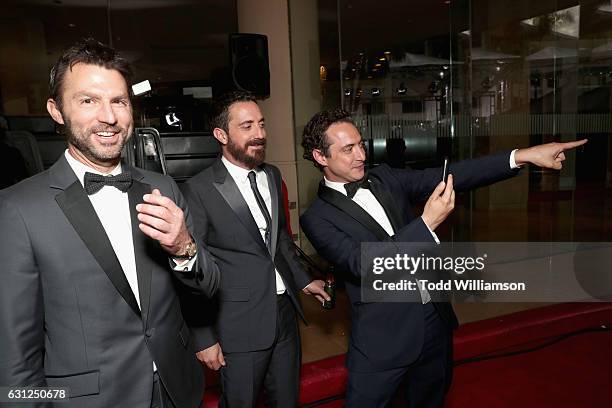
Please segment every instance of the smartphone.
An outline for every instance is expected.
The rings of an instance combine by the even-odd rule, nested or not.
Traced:
[[[444,160],[443,170],[442,181],[446,182],[447,181],[448,171],[448,157],[445,157]]]

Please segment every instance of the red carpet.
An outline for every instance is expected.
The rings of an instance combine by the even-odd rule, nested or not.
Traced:
[[[601,327],[612,327],[612,303],[566,303],[521,312],[464,325],[456,332],[454,344],[456,365],[453,384],[447,399],[447,408],[546,407],[612,407],[612,399],[609,394],[612,387],[612,332]],[[302,366],[300,404],[310,407],[333,408],[341,407],[346,381],[346,370],[344,366],[344,355],[306,364]],[[205,400],[206,407],[216,407],[217,388],[212,387],[207,389]],[[216,380],[207,376],[207,385],[214,384]]]
[[[612,331],[581,334],[564,340],[536,351],[509,357],[504,357],[456,366],[453,384],[446,403],[449,408],[472,407],[611,407],[610,389],[612,385]]]

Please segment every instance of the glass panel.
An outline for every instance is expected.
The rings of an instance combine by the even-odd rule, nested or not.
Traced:
[[[610,143],[610,94],[612,47],[612,0],[578,1],[549,0],[544,2],[476,0],[437,2],[384,1],[372,8],[372,2],[341,0],[337,2],[337,18],[332,25],[329,2],[319,2],[320,26],[327,30],[320,35],[322,107],[330,107],[340,103],[353,114],[363,135],[368,141],[369,159],[372,166],[385,162],[396,167],[410,166],[416,168],[439,165],[446,155],[453,161],[541,143],[589,138],[589,143],[578,151],[568,153],[561,172],[527,166],[517,178],[459,196],[454,214],[441,230],[443,239],[484,241],[491,240],[547,241],[608,240],[612,232],[612,224],[608,221],[612,147]],[[335,46],[331,38],[334,28],[339,32],[339,44]]]
[[[368,1],[338,1],[340,56],[336,66],[322,63],[322,106],[330,106],[329,100],[338,100],[332,94],[340,82],[340,99],[344,108],[352,113],[367,144],[370,167],[385,163],[398,168],[421,168],[439,166],[447,155],[453,160],[470,155],[470,123],[457,123],[458,118],[469,117],[471,104],[469,81],[469,60],[460,51],[466,40],[469,48],[469,38],[461,33],[469,30],[469,0],[454,2],[409,2],[393,1],[383,2],[373,7]],[[439,232],[444,239],[461,239],[456,227],[466,222],[460,221],[446,224]],[[470,211],[462,211],[458,208],[456,212],[458,220],[469,219]],[[469,209],[471,197],[467,196],[461,203]],[[340,78],[332,74],[339,66]],[[460,143],[459,138],[464,138],[467,143]]]
[[[605,218],[605,183],[607,176],[609,126],[607,120],[610,111],[609,102],[608,67],[606,57],[593,49],[606,44],[610,15],[600,9],[608,4],[590,1],[577,3],[554,1],[521,4],[518,8],[515,2],[489,2],[473,1],[471,42],[473,108],[472,125],[476,151],[508,148],[589,137],[590,142],[576,153],[569,153],[562,172],[543,170],[531,165],[520,177],[477,193],[473,215],[475,240],[506,239],[546,241],[598,240],[609,234],[609,227],[596,220]]]

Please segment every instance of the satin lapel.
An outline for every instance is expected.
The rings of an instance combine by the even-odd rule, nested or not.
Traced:
[[[277,244],[278,239],[279,219],[279,210],[278,205],[279,199],[280,179],[277,179],[269,166],[264,165],[263,168],[266,174],[271,198],[271,207],[272,205],[271,214],[272,225],[271,228],[271,256],[274,260]]]
[[[401,215],[393,198],[389,191],[380,183],[381,182],[374,178],[370,182],[370,188],[373,194],[379,202],[383,208],[393,228],[396,232],[401,228],[403,223]]]
[[[117,290],[136,314],[140,317],[140,309],[110,242],[102,225],[88,197],[79,181],[76,181],[56,196],[56,201],[75,230],[109,278]]]
[[[326,186],[321,182],[319,186],[318,194],[320,198],[341,210],[353,218],[374,234],[380,242],[390,237],[383,228],[364,210],[357,204],[346,196]]]
[[[139,227],[140,222],[137,217],[136,205],[143,202],[143,195],[152,192],[151,186],[137,180],[141,179],[138,172],[132,169],[133,180],[132,185],[128,191],[128,197],[132,229],[132,237],[133,243],[139,293],[141,310],[144,312],[144,327],[147,327],[147,322],[149,314],[152,273],[152,268],[151,259],[154,259],[153,252],[157,250],[158,246],[156,242],[144,234]]]
[[[268,253],[268,250],[247,204],[234,181],[225,167],[219,159],[214,165],[215,179],[214,186],[219,192],[243,225],[265,252]]]

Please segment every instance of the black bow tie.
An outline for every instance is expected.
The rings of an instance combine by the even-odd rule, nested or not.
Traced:
[[[367,172],[362,179],[358,181],[347,183],[344,186],[345,189],[347,193],[347,197],[351,199],[354,197],[359,188],[371,189],[370,188],[370,181],[369,183]]]
[[[115,187],[121,191],[126,192],[132,184],[132,178],[130,173],[124,172],[114,176],[106,176],[94,173],[86,172],[84,178],[84,188],[88,195],[91,195],[99,191],[103,186],[107,185]]]

